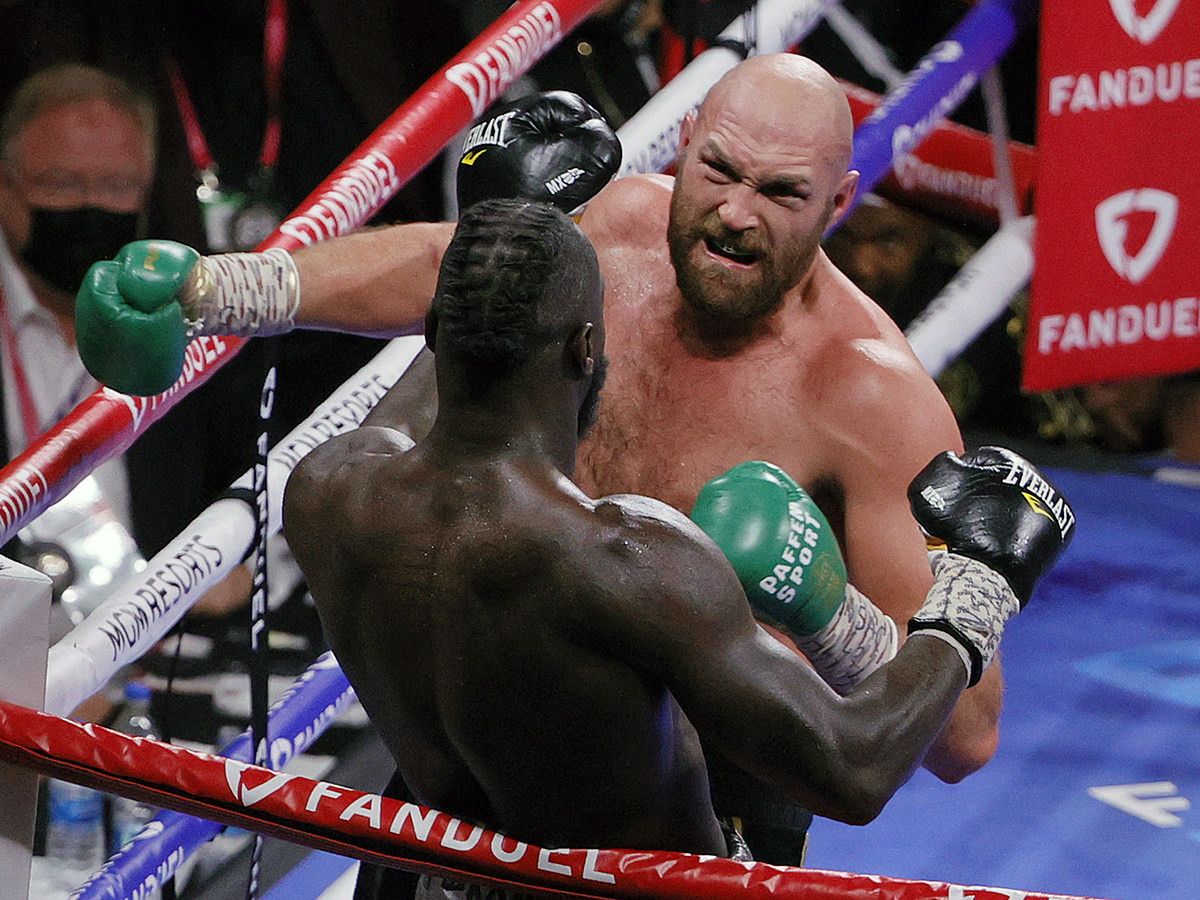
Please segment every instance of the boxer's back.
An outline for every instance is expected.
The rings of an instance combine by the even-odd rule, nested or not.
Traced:
[[[621,505],[589,502],[546,463],[474,457],[437,458],[419,448],[404,454],[385,429],[363,429],[342,447],[316,450],[289,488],[289,504],[312,486],[303,503],[319,503],[325,514],[297,516],[297,521],[327,523],[324,532],[290,537],[309,578],[329,641],[418,800],[470,820],[481,821],[522,839],[551,846],[665,847],[717,853],[701,757],[693,733],[660,680],[635,659],[638,638],[627,633],[630,605],[646,599]]]

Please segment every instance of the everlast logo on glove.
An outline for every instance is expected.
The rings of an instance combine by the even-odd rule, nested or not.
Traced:
[[[938,455],[909,485],[909,498],[915,517],[926,534],[944,541],[950,551],[985,563],[1006,578],[1023,605],[1028,600],[1036,583],[1073,537],[1075,516],[1067,500],[1028,460],[1002,447],[983,447],[962,458],[948,451]]]
[[[486,145],[502,147],[508,143],[507,125],[517,113],[516,109],[493,117],[477,124],[470,129],[463,147],[461,161],[462,165],[472,165],[484,151],[475,149]]]
[[[485,199],[517,198],[549,203],[570,215],[596,194],[615,174],[621,162],[621,148],[617,137],[598,112],[577,95],[563,90],[525,97],[502,108],[470,128],[459,162],[457,192],[460,212]]]
[[[1009,471],[1004,481],[1005,484],[1017,485],[1023,489],[1026,499],[1035,512],[1053,519],[1058,523],[1063,540],[1068,540],[1069,535],[1075,524],[1075,519],[1072,509],[1061,494],[1034,469],[1018,460],[1013,460]]]
[[[997,651],[1005,622],[1026,605],[1042,575],[1050,568],[1074,534],[1075,517],[1066,499],[1029,461],[1002,447],[983,447],[961,458],[949,450],[938,455],[912,481],[907,491],[914,516],[925,533],[942,541],[948,551],[931,559],[935,579],[923,605],[908,623],[909,634],[934,633],[957,642],[968,672],[968,686],[977,684]]]

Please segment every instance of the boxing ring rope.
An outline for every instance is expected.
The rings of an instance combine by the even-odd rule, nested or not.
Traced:
[[[243,499],[225,498],[213,504],[149,562],[144,572],[126,582],[50,650],[47,665],[45,710],[64,716],[108,682],[123,667],[137,660],[169,631],[200,596],[237,566],[252,543],[256,517],[253,507]],[[357,427],[424,345],[421,336],[397,337],[347,381],[271,451],[267,465],[268,535],[276,535],[281,528],[283,487],[294,465],[311,449],[334,435]],[[200,847],[220,832],[219,824],[173,812],[163,812],[132,844],[116,853],[87,883],[79,895],[82,899],[136,897],[141,886],[162,884]],[[311,745],[353,699],[353,691],[332,654],[325,654],[303,673],[269,711],[269,756],[272,767],[280,768]],[[246,762],[253,759],[249,729],[220,753]],[[247,486],[252,476],[248,471],[231,489]]]
[[[246,500],[231,497],[220,499],[197,517],[182,533],[149,561],[144,571],[123,584],[49,651],[45,711],[64,716],[105,685],[118,670],[141,657],[174,626],[194,601],[241,562],[250,546],[254,527],[254,512]],[[423,346],[423,338],[412,336],[394,339],[271,450],[268,463],[268,534],[275,535],[281,530],[283,488],[293,467],[307,452],[331,436],[357,427]],[[252,474],[247,472],[230,490],[248,486]]]
[[[347,856],[454,878],[465,877],[519,890],[552,891],[583,898],[648,898],[674,900],[727,897],[837,898],[841,900],[956,900],[971,895],[956,885],[807,870],[671,852],[537,848],[431,809],[324,782],[278,772],[65,719],[0,702],[0,759],[84,784]],[[1054,900],[1049,894],[1011,892],[1025,900]]]
[[[165,808],[125,847],[119,850],[81,886],[74,897],[113,900],[144,897],[173,877],[192,855],[221,832],[224,824]],[[272,769],[283,769],[290,760],[305,752],[354,700],[354,693],[332,654],[328,652],[320,657],[282,694],[269,711],[269,758]],[[220,756],[241,762],[253,762],[252,731],[248,728],[218,752]]]
[[[53,701],[54,705],[50,708],[64,709],[69,706],[70,702],[67,692],[71,689],[62,686],[71,682],[73,678],[60,675],[56,676],[51,675],[51,681],[57,685],[56,689],[58,692],[53,695],[55,699]],[[55,656],[54,669],[59,672],[66,672],[72,668],[72,664],[67,659],[72,656],[76,657],[74,661],[74,666],[78,667],[82,661],[74,651],[69,652],[64,649],[58,652]],[[303,691],[297,690],[293,693],[288,695],[290,703],[285,703],[282,701],[273,708],[273,712],[272,725],[275,726],[277,716],[282,708],[300,706],[305,705],[297,699],[303,697]],[[334,676],[332,681],[327,680],[326,689],[331,690],[340,697],[347,697],[349,689],[347,685],[344,685],[344,676],[340,676],[340,669],[337,676]],[[184,591],[181,596],[187,596],[194,600],[208,584],[215,582],[219,576],[214,574],[211,579],[206,579],[201,582],[191,585],[189,591]],[[319,442],[324,437],[314,437],[310,434],[303,437],[296,436],[298,432],[302,432],[306,427],[302,425],[300,429],[297,429],[297,433],[294,433],[294,438],[289,438],[289,441],[294,441],[299,442],[299,446],[303,446],[305,450],[310,448],[311,446],[315,446],[315,442]],[[274,465],[269,468],[272,480],[278,480],[280,489],[283,482],[286,478],[286,473],[290,471],[290,465],[286,465],[286,460],[283,465]],[[221,355],[226,352],[223,348],[215,347],[209,348],[205,347],[201,349],[203,354],[198,361],[206,365],[213,361],[207,358],[212,353],[214,361],[217,358],[226,358]],[[301,225],[296,227],[295,231],[297,235],[306,235],[313,237],[311,232],[315,232],[316,228],[313,222],[320,222],[326,220],[318,219],[312,219],[311,217]],[[323,724],[319,721],[312,722],[300,728],[300,733],[310,735],[310,739],[315,737],[320,732],[316,729],[328,724],[329,718],[327,715]],[[199,535],[207,535],[210,527],[216,528],[217,526],[210,525],[208,521],[201,522],[202,517],[193,524],[193,528],[189,529],[187,533],[194,532]],[[825,4],[810,4],[796,17],[790,21],[810,20],[807,27],[811,27],[811,23],[816,21],[812,16],[811,10],[817,6],[821,6]],[[236,534],[236,528],[235,533],[228,538],[229,543],[228,547],[230,551],[239,546],[244,550],[249,544],[248,536],[243,544],[241,535]],[[147,643],[153,643],[153,640],[148,639],[144,640],[138,640],[136,643],[136,651],[134,648],[132,643],[129,652],[135,658],[140,655],[140,651]],[[177,560],[180,552],[180,548],[173,544],[164,551],[168,559],[173,559]],[[327,410],[324,412],[318,411],[318,414],[314,414],[315,419],[325,422],[325,426],[328,430],[328,419],[331,414]],[[315,701],[317,709],[328,709],[334,707],[322,697]],[[155,565],[158,564],[165,567],[167,562],[160,562],[160,557],[156,557],[154,561],[151,562],[150,571],[155,571]],[[336,669],[336,665],[329,660],[324,660],[320,663],[328,670],[330,668]],[[698,94],[694,94],[691,101],[692,104],[702,96],[703,90],[707,90],[707,85],[700,89]],[[113,602],[114,604],[113,609],[119,608],[121,603],[126,603],[128,599],[115,598]],[[111,644],[113,641],[112,632],[104,633],[103,641]],[[187,604],[183,602],[179,602],[178,616],[181,616]],[[237,554],[232,552],[225,553],[225,558],[233,558],[235,555],[237,559],[241,559],[241,554]],[[221,503],[233,503],[245,510],[245,506],[239,501],[221,501]],[[159,860],[166,860],[170,857],[164,856],[161,852],[156,856],[153,854],[148,854]],[[245,742],[245,747],[241,748],[232,747],[229,751],[235,753],[248,747],[248,741]],[[944,896],[941,894],[933,894],[924,893],[911,896]],[[279,497],[282,493],[282,489],[275,491],[271,491],[272,496]],[[197,375],[191,379],[193,386],[199,383],[199,376]],[[87,896],[123,896],[119,894],[97,894]],[[123,398],[122,395],[114,395],[115,397],[120,398],[121,402],[127,402],[132,398]],[[276,517],[273,524],[273,530],[278,530],[278,521],[276,512]],[[96,681],[98,675],[93,671],[90,678],[92,682]],[[877,892],[868,895],[871,896],[893,896],[890,894],[880,894]],[[336,399],[338,395],[335,394],[335,398],[331,398],[331,402],[335,407],[339,401]],[[186,372],[184,378],[180,378],[182,383],[189,383]],[[350,427],[356,426],[361,419],[359,417],[357,421],[351,421]],[[52,493],[48,490],[41,492],[41,496],[44,497]],[[218,516],[214,515],[215,519],[224,519],[228,517],[223,514]],[[300,745],[293,742],[292,746],[295,748],[295,752],[300,752],[298,748]],[[226,344],[234,345],[233,341],[229,339],[223,339]],[[295,455],[290,461],[292,466],[299,457]],[[163,628],[163,634],[169,628],[172,623],[166,624]],[[1007,7],[1009,4],[1001,2],[996,4],[998,6]],[[872,883],[878,887],[879,880],[873,878]],[[377,379],[381,376],[373,374],[367,377]],[[155,417],[165,411],[165,407],[160,409]],[[213,339],[214,344],[222,342],[222,339]],[[294,741],[290,735],[286,737],[286,741]],[[923,891],[929,886],[921,882]],[[276,461],[276,457],[273,451],[272,460],[274,464]],[[139,849],[150,851],[151,848],[147,846]],[[857,895],[837,894],[837,896],[859,896]],[[357,380],[358,376],[347,383],[348,385]],[[233,350],[227,354],[231,356],[232,352],[236,352],[236,345]],[[136,435],[129,437],[128,442],[131,442]],[[634,896],[631,894],[619,894],[619,896]],[[333,175],[327,182],[336,180]],[[104,679],[101,679],[96,687],[103,683]],[[136,426],[136,410],[133,414],[135,418],[135,428]],[[164,803],[163,805],[170,807],[171,803]],[[662,893],[656,893],[655,896],[662,896]],[[330,233],[342,233],[339,231],[333,231]],[[52,695],[48,692],[48,701]],[[198,843],[201,843],[208,838],[204,838]],[[399,369],[393,369],[393,371],[398,373]],[[218,830],[215,825],[212,831]],[[805,896],[816,896],[810,893]],[[62,494],[55,495],[55,499]],[[91,637],[96,638],[94,632]],[[859,878],[866,876],[852,876]],[[909,896],[908,894],[902,895],[895,896]],[[719,77],[719,74],[712,79],[715,81],[715,77]],[[288,445],[288,440],[283,443]],[[700,58],[695,62],[701,62]],[[215,364],[211,367],[215,370]],[[144,424],[150,424],[147,420]],[[79,477],[87,473],[83,472]],[[90,665],[90,663],[86,663],[82,665]],[[117,790],[117,794],[123,791]],[[161,871],[161,863],[158,870]],[[320,237],[316,237],[313,239],[320,239]],[[143,635],[140,637],[144,638],[147,636]],[[1033,897],[1038,895],[1027,895]],[[788,41],[789,44],[795,41]],[[89,418],[84,421],[91,421]],[[173,553],[177,555],[174,556],[170,555]],[[306,718],[304,715],[299,718]],[[667,856],[674,856],[672,853]],[[435,150],[433,155],[437,155]],[[199,366],[194,366],[194,368],[199,368]],[[310,446],[305,446],[306,442]],[[54,681],[57,676],[58,681]],[[193,358],[190,354],[189,359]],[[682,113],[679,118],[682,119]],[[385,382],[376,382],[380,384]],[[293,455],[295,451],[293,446]],[[14,527],[20,527],[19,524]],[[341,680],[337,679],[339,675]],[[179,854],[170,854],[174,856]],[[712,894],[706,894],[708,897]],[[328,433],[323,436],[327,437]],[[104,606],[108,607],[109,603]],[[625,140],[624,135],[621,136]],[[219,361],[216,365],[220,365]],[[377,395],[374,399],[378,399]],[[320,418],[324,415],[324,419]],[[228,568],[232,568],[231,564]],[[214,568],[214,572],[218,571]],[[281,226],[281,231],[284,229]],[[176,387],[171,390],[176,390]],[[173,398],[178,400],[178,397]],[[373,404],[373,399],[370,403]],[[93,686],[92,690],[96,689]],[[718,48],[723,50],[725,48]],[[227,569],[222,571],[229,571]],[[333,686],[331,689],[329,685]],[[166,816],[170,814],[163,814]],[[157,398],[151,398],[152,400]],[[304,677],[302,676],[302,682]],[[390,382],[385,383],[390,384]]]

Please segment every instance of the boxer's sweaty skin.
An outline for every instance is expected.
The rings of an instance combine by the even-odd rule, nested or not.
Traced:
[[[922,537],[907,507],[906,485],[934,454],[963,448],[953,414],[890,320],[830,264],[805,228],[822,229],[806,211],[803,228],[773,209],[803,199],[780,194],[774,177],[781,173],[804,188],[820,178],[827,155],[816,130],[797,129],[795,123],[814,121],[812,95],[780,96],[773,85],[753,81],[754,104],[733,104],[720,95],[708,127],[688,136],[695,148],[709,148],[708,133],[719,137],[716,158],[681,155],[680,184],[661,176],[632,176],[615,180],[591,201],[580,224],[596,248],[607,285],[611,372],[596,431],[580,454],[579,481],[592,496],[616,490],[644,492],[687,510],[703,482],[745,459],[764,459],[782,466],[816,499],[838,534],[852,582],[897,622],[904,623],[921,604],[932,582]],[[419,315],[428,301],[430,262],[436,262],[445,235],[430,226],[399,226],[307,249],[298,258],[306,291],[299,318],[307,326],[341,322],[343,327],[377,332]],[[712,217],[721,215],[731,239],[765,251],[762,261],[781,266],[782,306],[742,341],[715,345],[687,319],[667,238],[672,200],[695,224],[720,235]],[[1001,675],[995,664],[960,705],[926,763],[942,779],[958,780],[990,759],[998,739]],[[690,258],[712,284],[733,283],[747,275],[734,262],[698,248]],[[800,245],[808,246],[811,268],[804,268]]]
[[[309,585],[326,637],[417,801],[539,846],[656,848],[720,855],[727,847],[711,803],[701,734],[722,756],[820,814],[852,822],[870,821],[921,761],[967,682],[957,652],[937,638],[917,637],[846,700],[835,694],[801,658],[768,635],[754,619],[738,576],[717,545],[683,513],[653,498],[629,494],[591,500],[568,478],[605,377],[604,283],[592,245],[565,215],[536,204],[512,200],[479,203],[465,213],[449,249],[426,332],[434,354],[439,407],[431,429],[415,445],[394,427],[369,424],[331,438],[299,461],[284,492],[284,533]]]

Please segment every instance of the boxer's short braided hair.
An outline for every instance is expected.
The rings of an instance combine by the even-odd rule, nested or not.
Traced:
[[[472,206],[461,216],[454,237],[443,258],[432,308],[438,320],[439,352],[446,348],[466,361],[496,370],[512,369],[527,360],[533,352],[555,338],[566,321],[564,303],[558,301],[568,287],[561,280],[573,281],[559,257],[575,228],[571,220],[552,206],[528,200],[487,200]]]

